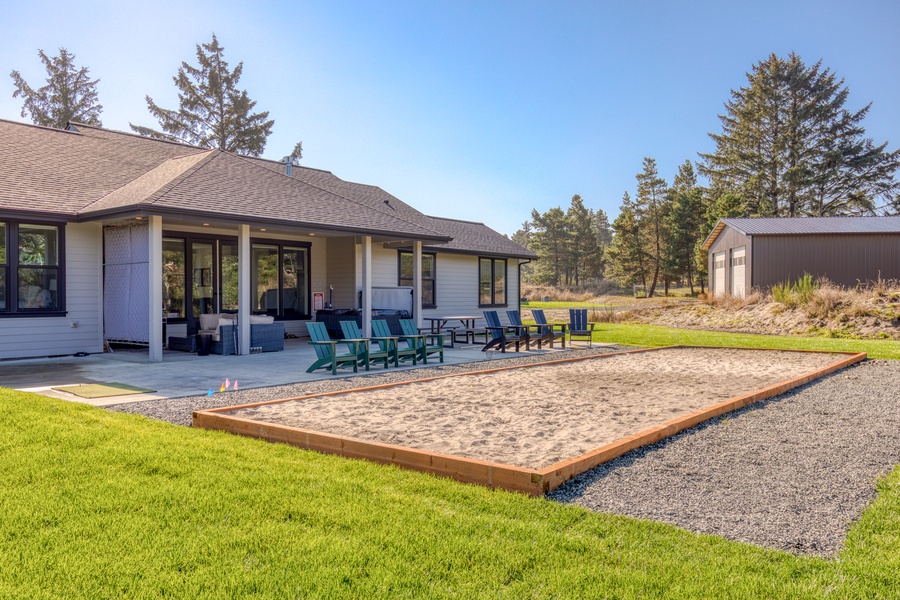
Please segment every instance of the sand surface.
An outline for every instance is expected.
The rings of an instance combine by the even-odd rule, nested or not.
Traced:
[[[840,359],[830,354],[772,351],[684,348],[615,355],[556,365],[544,365],[485,374],[471,374],[377,390],[285,402],[231,411],[234,416],[376,442],[398,445],[528,468],[543,468],[700,409],[815,371]]]

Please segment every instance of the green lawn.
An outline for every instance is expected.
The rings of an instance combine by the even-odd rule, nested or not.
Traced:
[[[763,335],[730,333],[700,330],[690,330],[639,324],[617,324],[597,323],[593,337],[594,341],[612,342],[632,346],[653,347],[673,345],[726,346],[740,347],[832,351],[866,352],[869,358],[900,359],[900,341],[884,340],[862,340]]]
[[[511,493],[493,491],[394,468],[329,456],[225,434],[185,428],[22,392],[0,389],[3,434],[0,438],[0,598],[497,598],[832,598],[888,597],[896,592],[900,570],[900,468],[879,483],[879,497],[852,528],[847,547],[836,561],[797,557],[655,523],[600,514]]]

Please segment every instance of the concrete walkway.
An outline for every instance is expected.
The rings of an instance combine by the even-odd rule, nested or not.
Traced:
[[[226,379],[237,381],[240,389],[276,386],[315,380],[332,378],[330,371],[320,370],[310,375],[305,371],[315,360],[315,350],[303,339],[285,340],[285,351],[239,356],[199,356],[192,353],[165,351],[162,363],[148,363],[146,350],[117,350],[113,353],[53,358],[0,361],[0,386],[100,406],[153,399],[204,395],[211,389],[217,391]],[[529,353],[481,352],[481,345],[458,345],[455,349],[445,349],[445,365],[497,360],[539,353],[564,352],[557,343],[556,349],[533,350]],[[155,391],[151,393],[88,399],[50,388],[77,385],[87,383],[120,383]],[[426,369],[440,365],[437,358],[431,358],[428,365],[402,365],[401,370]],[[349,369],[339,369],[337,377],[362,376],[367,373],[361,368],[357,375]],[[380,372],[383,366],[373,366],[371,372]]]

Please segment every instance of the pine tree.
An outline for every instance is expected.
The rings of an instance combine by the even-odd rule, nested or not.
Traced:
[[[48,57],[43,50],[38,50],[38,54],[47,72],[46,84],[36,90],[30,87],[18,71],[13,70],[10,75],[16,87],[12,98],[23,98],[22,117],[30,116],[33,123],[46,127],[65,128],[70,120],[90,125],[101,126],[100,115],[103,106],[98,103],[97,85],[99,80],[90,80],[87,67],[77,68],[74,63],[75,55],[70,53],[64,48],[60,48],[58,57]]]
[[[695,247],[705,215],[702,190],[697,184],[697,179],[690,161],[686,161],[680,168],[673,185],[669,192],[671,209],[667,217],[667,232],[664,265],[664,269],[670,278],[686,277],[692,294],[694,293],[694,278],[696,274],[694,255]]]
[[[732,92],[724,115],[720,115],[722,133],[709,135],[716,143],[716,152],[702,155],[701,173],[709,178],[715,197],[729,191],[742,197],[750,216],[824,216],[875,212],[878,199],[891,204],[900,187],[893,177],[900,164],[900,151],[887,152],[886,143],[877,145],[865,136],[865,129],[861,124],[871,105],[853,113],[845,108],[849,93],[842,80],[818,62],[808,68],[796,54],[791,53],[786,60],[774,55],[754,66],[748,76],[748,86]]]
[[[173,79],[179,91],[179,110],[170,110],[159,107],[150,96],[146,97],[148,110],[159,122],[162,132],[147,127],[130,124],[134,131],[145,136],[182,142],[207,148],[214,148],[251,156],[261,156],[275,121],[268,119],[268,111],[253,113],[256,102],[249,99],[247,92],[237,88],[243,69],[242,61],[232,71],[223,57],[224,50],[213,33],[211,42],[196,46],[197,66],[193,66],[184,61]],[[298,144],[294,152],[300,152],[303,148]]]
[[[647,243],[646,253],[650,261],[650,268],[652,272],[652,279],[647,293],[648,297],[653,297],[663,265],[666,232],[666,217],[669,210],[667,187],[665,180],[659,177],[655,159],[645,157],[643,161],[644,170],[635,176],[638,183],[635,203],[638,220]]]
[[[630,287],[637,284],[641,284],[646,289],[650,260],[646,250],[647,245],[643,235],[637,207],[626,191],[623,197],[619,215],[614,221],[612,227],[614,234],[613,238],[605,253],[607,271],[607,275],[618,281],[624,286]]]
[[[531,223],[525,220],[520,229],[513,234],[510,239],[524,248],[528,250],[534,251],[532,246],[533,228]],[[534,262],[522,263],[520,269],[523,283],[531,283],[533,279],[534,266]]]
[[[533,249],[540,258],[535,269],[535,283],[557,286],[560,285],[565,268],[565,257],[568,247],[567,241],[568,231],[565,212],[559,207],[555,207],[542,214],[535,209],[532,213],[532,223],[535,229],[532,239]]]

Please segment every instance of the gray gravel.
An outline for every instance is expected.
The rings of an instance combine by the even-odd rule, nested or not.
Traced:
[[[900,361],[867,361],[782,395],[715,419],[659,443],[638,449],[577,477],[549,495],[553,499],[582,506],[592,510],[666,522],[694,531],[800,554],[831,556],[840,550],[848,528],[875,496],[875,482],[900,462]]]
[[[629,453],[578,477],[547,496],[552,499],[582,506],[592,510],[666,522],[694,531],[800,554],[832,556],[840,549],[848,528],[875,496],[875,482],[900,461],[900,361],[867,361],[782,395],[710,421],[669,439]],[[481,362],[422,370],[377,372],[366,377],[325,379],[307,383],[218,394],[114,405],[111,410],[140,414],[189,427],[192,411],[421,378],[427,376],[477,370],[500,365]],[[503,360],[506,365],[536,363],[561,357],[557,355],[539,355]],[[608,348],[574,351],[566,357],[627,349]]]

